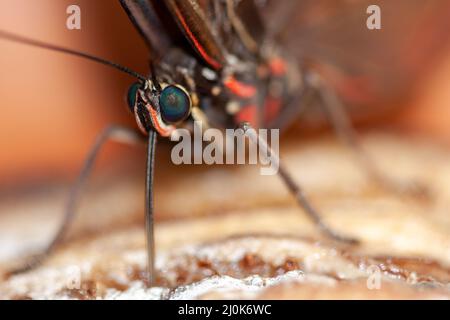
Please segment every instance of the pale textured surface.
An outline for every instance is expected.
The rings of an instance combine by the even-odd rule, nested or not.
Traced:
[[[315,228],[296,206],[277,178],[259,176],[256,167],[228,168],[175,168],[165,175],[167,182],[157,188],[157,248],[158,288],[147,289],[143,282],[145,266],[144,236],[138,206],[142,192],[137,184],[124,180],[120,186],[113,185],[96,192],[88,204],[83,204],[84,218],[73,231],[72,239],[37,270],[5,280],[0,285],[0,298],[131,298],[135,299],[180,298],[417,298],[450,298],[450,174],[449,151],[421,142],[402,139],[387,135],[371,134],[364,139],[367,148],[390,175],[402,179],[414,179],[428,186],[432,195],[430,203],[386,193],[370,183],[347,150],[332,139],[320,139],[300,145],[290,143],[284,148],[283,159],[322,212],[325,220],[337,230],[362,240],[359,247],[347,247],[333,243],[321,237]],[[34,197],[25,201],[2,204],[0,219],[0,270],[4,269],[18,256],[43,245],[56,225],[61,203],[60,192],[56,192],[51,201]],[[370,268],[377,265],[381,273],[381,287],[377,290],[368,290],[367,281],[371,274]],[[81,276],[80,289],[72,283],[78,269]],[[80,229],[92,231],[81,235],[75,231]],[[124,203],[137,203],[131,210]]]

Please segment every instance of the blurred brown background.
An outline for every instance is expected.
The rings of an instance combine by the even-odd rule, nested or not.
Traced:
[[[109,68],[85,60],[9,42],[0,41],[0,99],[2,114],[0,121],[0,179],[2,187],[20,184],[32,178],[36,180],[71,176],[80,165],[95,136],[102,128],[111,123],[120,123],[134,125],[133,118],[129,116],[124,99],[128,87],[135,79]],[[41,40],[87,52],[112,60],[144,73],[146,69],[148,53],[117,1],[102,0],[98,1],[59,1],[49,0],[35,1],[25,0],[15,1],[1,0],[0,5],[0,28],[35,39]],[[75,3],[81,7],[82,30],[66,30],[66,7]]]
[[[74,57],[0,40],[0,103],[1,107],[0,126],[0,189],[3,193],[29,184],[50,180],[69,180],[74,176],[96,134],[109,123],[120,123],[134,126],[134,121],[126,108],[124,98],[128,87],[134,80],[128,76],[106,67]],[[117,1],[105,0],[88,1],[46,0],[0,0],[0,29],[93,54],[125,65],[142,73],[147,73],[147,50]],[[443,48],[438,59],[430,64],[430,68],[417,80],[416,91],[411,93],[411,99],[404,102],[405,106],[400,113],[396,112],[386,121],[375,124],[401,130],[413,135],[427,135],[438,141],[450,145],[450,93],[448,89],[450,73],[450,57]],[[67,16],[66,9],[69,4],[78,4],[82,11],[82,29],[70,31],[65,26]],[[132,161],[143,155],[127,149],[116,150],[111,146],[102,160],[103,165],[111,164],[113,159]]]

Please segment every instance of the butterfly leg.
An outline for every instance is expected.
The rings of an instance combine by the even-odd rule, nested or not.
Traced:
[[[283,165],[282,165],[279,157],[262,137],[258,135],[256,131],[251,127],[249,123],[245,122],[240,124],[238,128],[242,129],[250,140],[250,141],[258,146],[261,154],[271,158],[271,161],[277,163],[278,171],[277,173],[290,192],[295,198],[299,206],[302,207],[305,212],[308,216],[320,229],[325,235],[335,240],[352,244],[358,244],[358,240],[341,235],[328,226],[322,219],[320,214],[314,207],[307,198],[301,187],[297,184]]]
[[[342,103],[332,89],[326,85],[318,74],[311,72],[306,75],[306,80],[311,87],[315,88],[321,102],[319,103],[326,117],[341,141],[347,145],[354,153],[363,168],[374,181],[387,190],[403,195],[406,194],[416,197],[423,198],[428,198],[429,195],[426,187],[413,182],[402,183],[393,179],[381,171],[371,157],[368,155],[360,141],[358,135],[354,129]]]
[[[9,272],[8,276],[26,272],[35,268],[42,264],[45,259],[54,251],[56,247],[63,242],[64,237],[76,214],[76,207],[79,202],[82,190],[92,170],[100,151],[107,141],[112,140],[133,144],[142,142],[142,136],[136,131],[129,128],[118,126],[112,126],[108,127],[98,135],[93,145],[75,182],[72,186],[65,206],[63,219],[56,234],[47,246],[43,251],[31,257],[27,263]]]

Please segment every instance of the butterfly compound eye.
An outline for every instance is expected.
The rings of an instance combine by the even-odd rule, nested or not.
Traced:
[[[129,89],[127,95],[127,102],[128,106],[132,113],[133,111],[134,113],[134,108],[136,103],[138,90],[142,87],[141,83],[137,82],[133,84],[132,84]]]
[[[160,95],[159,100],[160,110],[162,119],[166,122],[172,124],[178,123],[184,120],[189,116],[191,109],[192,103],[189,95],[186,90],[182,87],[177,85],[169,85],[163,89]]]

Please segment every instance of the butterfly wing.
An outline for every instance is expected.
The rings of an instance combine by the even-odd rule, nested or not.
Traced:
[[[164,27],[157,12],[157,5],[147,0],[120,0],[120,3],[131,21],[138,31],[151,51],[153,59],[158,59],[162,57],[171,45],[171,40]]]
[[[304,0],[300,1],[280,0],[268,0],[260,8],[265,20],[269,25],[272,34],[303,64],[311,65],[322,73],[352,110],[361,113],[381,112],[384,107],[388,109],[400,99],[408,96],[424,72],[450,45],[450,2],[438,0],[384,0],[376,1],[381,10],[381,30],[369,30],[366,24],[368,16],[367,9],[374,1],[366,0]]]

